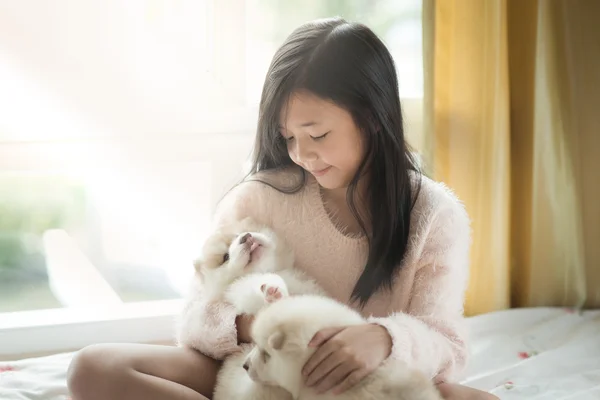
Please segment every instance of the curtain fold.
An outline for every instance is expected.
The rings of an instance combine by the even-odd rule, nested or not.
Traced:
[[[600,14],[600,2],[581,0],[489,0],[424,0],[423,22],[425,82],[424,115],[424,155],[430,175],[452,187],[464,202],[472,219],[473,237],[470,286],[467,293],[466,314],[471,315],[511,307],[534,306],[600,306],[600,120],[594,113],[600,102],[600,43],[600,25],[593,19]]]

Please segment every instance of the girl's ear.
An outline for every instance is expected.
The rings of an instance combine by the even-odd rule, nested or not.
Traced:
[[[368,116],[369,126],[375,134],[381,131],[381,125],[378,119],[372,114],[374,113],[369,112]]]
[[[370,110],[364,111],[360,117],[362,120],[363,124],[359,124],[355,121],[363,133],[367,135],[367,136],[371,134],[378,133],[381,129],[381,124],[376,116]]]

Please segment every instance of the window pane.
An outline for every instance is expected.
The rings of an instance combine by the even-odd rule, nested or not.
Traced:
[[[110,302],[127,302],[179,298],[193,272],[192,263],[209,223],[212,200],[211,165],[205,162],[186,162],[138,166],[124,166],[81,171],[59,171],[54,173],[0,174],[0,312],[62,307],[73,307]]]
[[[422,0],[342,0],[336,1],[308,0],[301,3],[273,0],[249,0],[247,4],[247,25],[248,29],[247,42],[247,98],[252,105],[259,102],[263,81],[273,54],[291,31],[304,22],[317,18],[337,16],[341,16],[349,20],[363,23],[370,27],[385,43],[394,58],[399,78],[400,97],[423,97],[422,26],[421,20],[422,10]]]
[[[216,111],[231,109],[233,95],[225,91],[217,78],[220,72],[214,58],[215,43],[211,29],[215,26],[209,0],[177,0],[161,1],[139,0],[125,1],[117,0],[95,1],[66,0],[57,2],[20,0],[0,3],[0,107],[3,111],[0,123],[0,139],[13,141],[143,135],[188,134],[202,129],[207,118]]]
[[[59,176],[39,176],[2,174],[0,178],[0,312],[22,310],[61,307],[60,303],[50,289],[42,238],[43,233],[48,229],[59,228],[75,230],[83,224],[85,199],[82,188],[78,183]]]

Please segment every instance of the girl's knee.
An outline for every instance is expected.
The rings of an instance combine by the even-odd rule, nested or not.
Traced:
[[[119,355],[111,345],[105,344],[98,344],[86,347],[75,354],[69,366],[67,374],[67,384],[70,392],[74,399],[79,400],[88,400],[106,398],[110,391],[117,383],[117,379],[126,375],[125,372],[130,367],[127,363],[125,358]]]
[[[500,400],[497,396],[483,391],[456,384],[439,383],[437,387],[444,400]]]

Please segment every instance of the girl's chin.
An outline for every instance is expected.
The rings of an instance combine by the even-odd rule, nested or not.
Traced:
[[[332,190],[347,188],[348,187],[348,183],[340,179],[336,179],[335,177],[315,177],[315,178],[319,184],[323,189]]]

